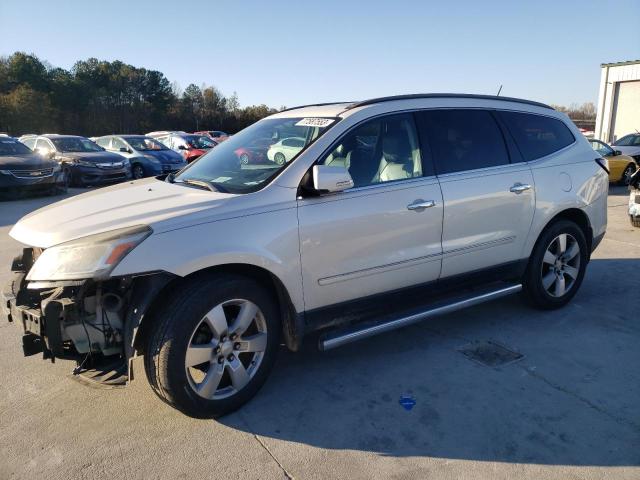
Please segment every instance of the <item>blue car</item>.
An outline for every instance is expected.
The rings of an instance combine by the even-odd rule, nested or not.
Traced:
[[[95,142],[106,150],[119,154],[128,159],[131,165],[132,177],[138,179],[145,177],[156,176],[178,171],[188,164],[182,156],[151,137],[140,135],[109,135],[96,138]]]

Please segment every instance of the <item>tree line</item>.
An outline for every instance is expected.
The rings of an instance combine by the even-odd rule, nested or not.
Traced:
[[[133,66],[116,60],[112,62],[91,58],[75,63],[70,70],[54,67],[32,54],[17,52],[9,56],[0,58],[0,131],[15,135],[30,133],[61,133],[89,136],[117,133],[143,133],[155,130],[179,130],[192,131],[210,129],[221,130],[233,133],[276,111],[263,104],[240,108],[237,94],[226,97],[213,86],[189,85],[182,91],[177,84],[172,84],[162,72]]]

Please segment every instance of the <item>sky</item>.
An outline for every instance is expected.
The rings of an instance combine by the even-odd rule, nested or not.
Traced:
[[[161,71],[184,89],[189,83],[214,85],[226,95],[237,92],[241,105],[264,104],[275,107],[334,101],[349,101],[404,93],[449,92],[495,94],[502,84],[502,95],[520,97],[560,105],[597,101],[601,63],[640,59],[640,0],[430,1],[323,0],[318,2],[237,0],[233,1],[61,0],[0,0],[0,56],[19,51],[33,53],[57,67],[70,69],[77,60],[93,57],[105,60],[119,60],[140,67]]]

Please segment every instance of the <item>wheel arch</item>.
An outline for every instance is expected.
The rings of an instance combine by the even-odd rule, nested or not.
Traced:
[[[589,259],[593,242],[593,230],[588,215],[582,210],[578,208],[568,208],[557,213],[550,219],[540,231],[533,246],[529,255],[530,255],[544,232],[559,220],[568,220],[578,225],[585,237],[587,244],[587,254]]]
[[[291,351],[299,351],[304,333],[304,324],[302,315],[297,313],[288,291],[279,277],[265,268],[252,264],[230,263],[207,267],[193,272],[183,277],[175,276],[160,288],[149,303],[139,322],[139,326],[132,336],[133,347],[137,353],[143,353],[144,340],[150,326],[154,321],[154,317],[161,309],[166,298],[169,293],[178,289],[187,282],[195,278],[213,273],[220,274],[229,274],[242,276],[256,280],[276,299],[281,318],[282,330],[286,345]]]

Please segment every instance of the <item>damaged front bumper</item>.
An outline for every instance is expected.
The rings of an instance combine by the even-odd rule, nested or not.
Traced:
[[[175,277],[165,272],[153,272],[139,275],[113,278],[98,282],[91,280],[40,282],[30,282],[24,279],[40,253],[40,249],[26,248],[21,256],[15,259],[12,266],[13,278],[2,290],[0,299],[3,312],[9,320],[23,329],[22,345],[25,357],[41,353],[44,359],[67,359],[76,361],[77,366],[74,372],[99,383],[126,384],[133,376],[130,362],[140,350],[140,337],[138,333],[143,318],[149,311],[159,292]]]

